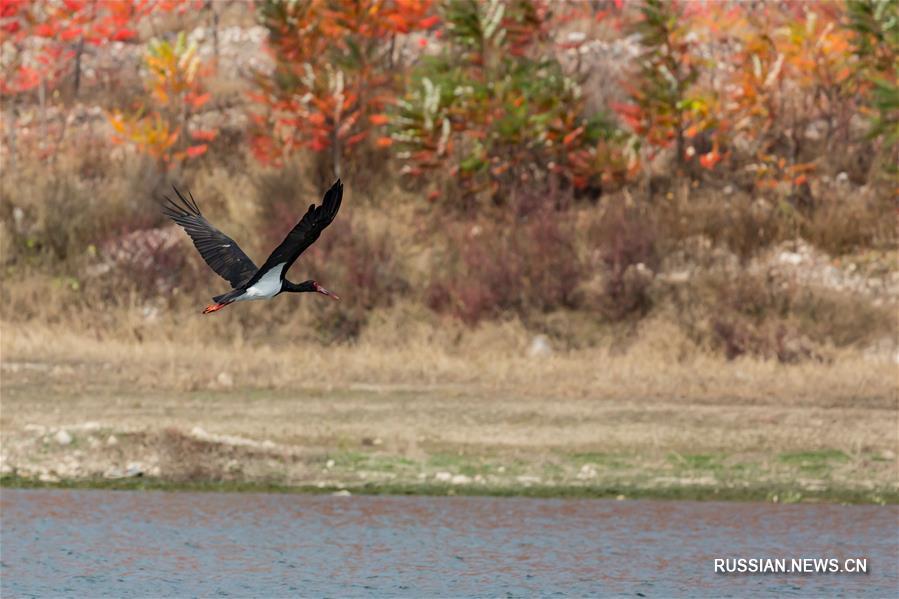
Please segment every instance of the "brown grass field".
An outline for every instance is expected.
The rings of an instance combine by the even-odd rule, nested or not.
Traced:
[[[457,333],[421,324],[397,332],[397,314],[387,314],[355,344],[324,347],[307,341],[270,346],[220,342],[211,348],[194,327],[139,342],[108,339],[49,325],[2,323],[2,467],[6,482],[98,483],[140,473],[142,484],[267,485],[306,489],[415,492],[524,493],[762,498],[790,501],[820,498],[881,502],[899,499],[896,365],[851,351],[836,354],[827,363],[810,361],[790,366],[749,358],[730,361],[697,351],[685,354],[687,341],[677,327],[658,319],[645,320],[625,353],[597,347],[529,358],[527,331],[515,321],[485,325],[447,341]]]

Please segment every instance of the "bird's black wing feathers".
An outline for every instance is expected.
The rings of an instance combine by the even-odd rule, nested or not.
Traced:
[[[233,288],[237,288],[249,280],[256,273],[257,268],[253,262],[232,239],[211,225],[201,213],[192,196],[188,200],[173,186],[175,192],[180,202],[175,202],[167,196],[163,196],[169,204],[163,206],[163,212],[187,232],[202,257],[212,270],[229,282]]]
[[[343,186],[339,178],[325,194],[320,206],[311,205],[303,217],[288,234],[284,240],[272,253],[258,271],[255,278],[260,277],[277,265],[284,264],[280,274],[282,278],[286,272],[301,253],[316,241],[322,232],[334,219],[341,205],[343,190]]]

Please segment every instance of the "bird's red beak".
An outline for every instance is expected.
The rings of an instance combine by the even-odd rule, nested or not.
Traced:
[[[340,301],[340,297],[336,294],[326,289],[320,285],[316,283],[315,288],[317,292],[332,298],[335,300]]]

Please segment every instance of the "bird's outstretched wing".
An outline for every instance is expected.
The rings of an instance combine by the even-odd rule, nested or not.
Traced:
[[[174,186],[172,187],[181,203],[174,201],[167,196],[163,196],[168,203],[163,206],[163,212],[186,231],[202,257],[212,270],[229,282],[234,289],[246,283],[257,271],[257,267],[232,239],[211,225],[202,214],[191,194],[188,201]]]
[[[341,205],[343,190],[343,186],[339,178],[325,194],[320,206],[311,205],[303,217],[288,234],[282,242],[271,254],[256,274],[262,276],[274,267],[284,264],[279,275],[282,277],[304,250],[314,243],[318,238],[323,230],[333,221]]]

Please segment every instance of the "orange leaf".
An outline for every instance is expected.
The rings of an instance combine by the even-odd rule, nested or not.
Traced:
[[[584,130],[584,126],[581,126],[565,135],[562,142],[564,146],[569,146]]]
[[[126,28],[122,28],[114,33],[110,38],[113,41],[125,41],[135,37],[137,35],[136,31]]]
[[[203,154],[207,151],[208,147],[206,144],[199,144],[201,145],[192,146],[187,148],[186,151],[187,156],[191,157],[191,158],[199,156]]]
[[[77,37],[81,34],[82,30],[80,27],[70,27],[60,32],[59,36],[62,41],[69,41]]]
[[[364,131],[351,136],[346,139],[346,146],[352,146],[360,142],[367,137],[368,133]]]
[[[218,131],[210,130],[196,130],[191,132],[191,137],[196,140],[205,141],[210,141],[214,140],[217,136]]]
[[[428,29],[437,24],[441,21],[439,16],[430,16],[432,17],[425,18],[418,22],[418,26],[424,29]]]
[[[721,154],[715,150],[702,155],[699,160],[700,164],[705,168],[711,170],[722,158]]]
[[[381,137],[376,140],[376,146],[383,148],[389,147],[393,144],[393,140],[389,137]]]
[[[199,95],[195,95],[191,97],[190,102],[193,107],[198,108],[202,106],[209,101],[211,97],[210,93]]]
[[[376,125],[386,125],[389,121],[389,117],[384,114],[375,114],[369,116],[369,120],[371,124]]]

